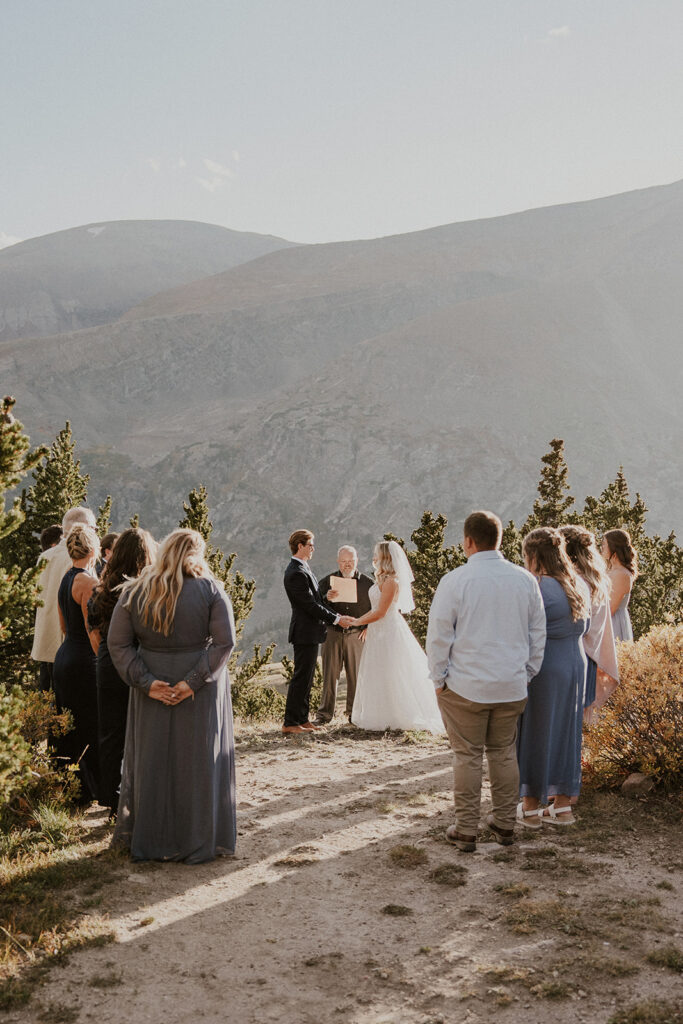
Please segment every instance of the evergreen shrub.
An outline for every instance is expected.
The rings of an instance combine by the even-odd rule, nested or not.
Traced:
[[[0,689],[0,831],[16,827],[40,827],[40,808],[47,804],[56,809],[69,806],[78,793],[79,785],[74,768],[61,768],[56,766],[48,745],[48,738],[64,734],[72,727],[71,714],[57,712],[53,693],[27,689],[17,685],[10,688],[2,685]]]
[[[637,772],[650,776],[664,787],[671,789],[683,787],[683,625],[655,626],[635,643],[618,643],[620,683],[605,706],[601,709],[597,722],[585,730],[584,741],[587,780],[599,785],[611,786],[620,784],[630,773]]]

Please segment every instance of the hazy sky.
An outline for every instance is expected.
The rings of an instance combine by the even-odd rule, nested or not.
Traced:
[[[193,219],[310,242],[383,235],[651,186],[683,178],[683,78],[681,74],[683,0],[0,0],[0,237],[4,243],[94,221],[129,218]]]

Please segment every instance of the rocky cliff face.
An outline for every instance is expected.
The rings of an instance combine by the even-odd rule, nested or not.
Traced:
[[[135,510],[157,532],[177,523],[186,491],[202,482],[208,485],[217,542],[239,552],[241,565],[260,582],[256,623],[280,624],[287,615],[280,582],[288,534],[296,525],[309,525],[318,535],[316,564],[321,573],[332,568],[338,543],[355,542],[367,567],[373,542],[388,529],[407,535],[427,507],[446,513],[457,537],[463,516],[474,507],[494,507],[504,518],[525,516],[533,500],[541,457],[553,435],[565,438],[576,497],[600,491],[623,463],[630,484],[647,496],[656,528],[681,530],[683,441],[679,409],[682,360],[678,340],[683,314],[683,183],[601,200],[372,241],[301,247],[273,253],[222,274],[152,297],[104,328],[0,346],[0,371],[19,398],[18,410],[36,439],[50,437],[69,416],[93,476],[94,497],[113,492],[121,518]]]

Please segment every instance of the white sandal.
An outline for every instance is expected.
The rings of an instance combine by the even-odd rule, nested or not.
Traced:
[[[523,803],[519,802],[517,806],[516,813],[517,821],[521,823],[524,828],[534,830],[538,830],[542,828],[542,823],[539,819],[538,823],[532,823],[527,821],[526,819],[532,817],[537,817],[540,819],[542,816],[542,809],[538,808],[533,810],[525,811],[523,808]]]
[[[541,820],[547,824],[552,824],[565,827],[576,824],[576,819],[572,816],[570,820],[561,820],[559,816],[565,814],[572,814],[573,810],[572,806],[568,805],[557,809],[554,803],[550,803],[544,810],[541,815]]]

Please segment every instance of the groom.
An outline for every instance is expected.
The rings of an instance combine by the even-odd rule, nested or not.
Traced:
[[[284,585],[292,610],[288,640],[293,645],[294,659],[294,672],[288,688],[282,734],[305,733],[319,728],[308,720],[310,695],[317,661],[319,644],[325,639],[327,625],[339,625],[344,628],[351,626],[352,620],[350,616],[341,616],[324,606],[317,579],[308,565],[314,551],[314,536],[309,530],[297,530],[290,535],[289,544],[292,557],[284,576]]]

